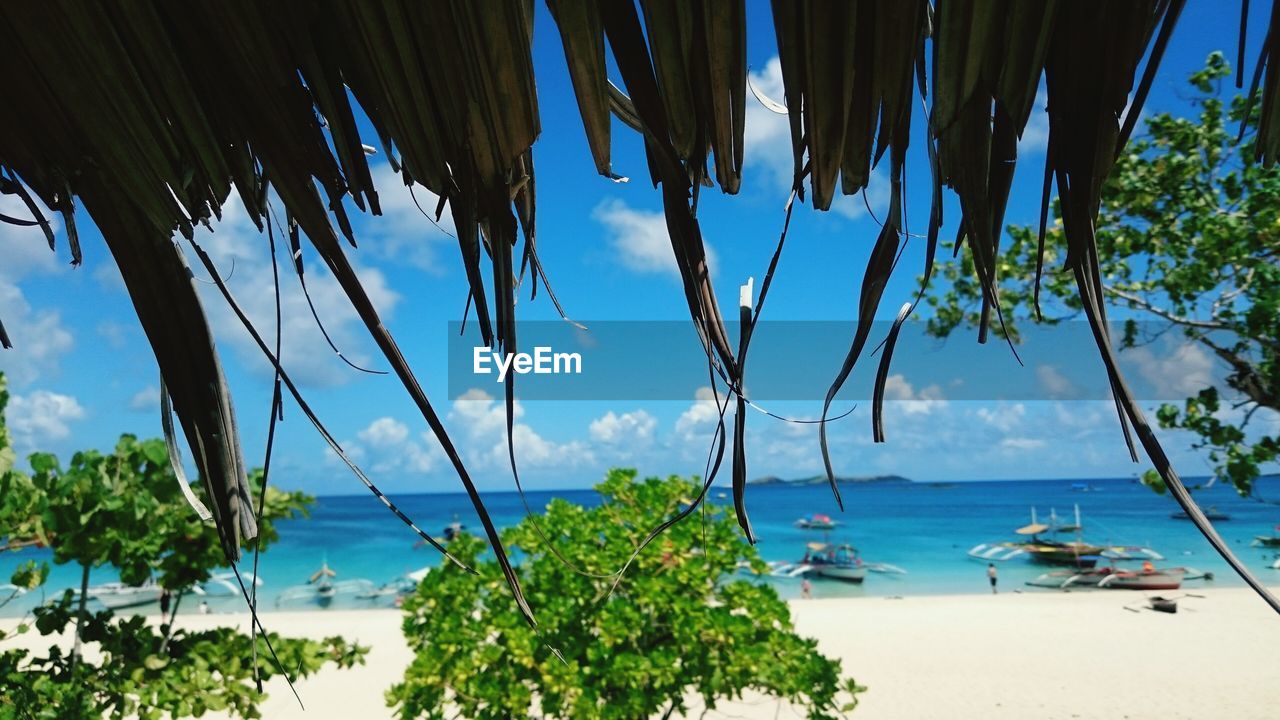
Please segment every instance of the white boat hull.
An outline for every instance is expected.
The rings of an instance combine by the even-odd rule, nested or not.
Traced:
[[[808,573],[824,578],[854,583],[862,583],[867,575],[868,569],[864,567],[818,566],[812,566]]]
[[[983,561],[1005,561],[1024,555],[1025,551],[1024,547],[1007,544],[988,544],[984,543],[976,546],[969,551],[968,555],[972,558]]]
[[[137,607],[159,602],[162,592],[160,587],[153,585],[145,585],[140,587],[118,586],[103,586],[89,589],[88,596],[107,608],[113,610]]]
[[[1093,588],[1119,590],[1171,590],[1180,588],[1187,570],[1181,568],[1171,568],[1149,572],[1116,571],[1102,570],[1087,570],[1079,572],[1059,571],[1044,574],[1026,583],[1027,585],[1057,589],[1089,589]]]
[[[1104,578],[1098,583],[1098,587],[1108,589],[1139,590],[1175,590],[1181,587],[1184,571],[1180,570],[1166,570],[1157,572],[1143,573],[1114,573]]]

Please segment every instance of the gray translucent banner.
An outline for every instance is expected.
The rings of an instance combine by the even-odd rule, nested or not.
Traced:
[[[707,361],[693,327],[689,321],[585,321],[586,331],[562,321],[526,321],[517,324],[517,350],[528,357],[498,358],[481,345],[473,323],[461,335],[459,323],[448,323],[448,390],[452,399],[476,388],[498,395],[504,366],[520,400],[690,400],[699,388],[711,385]],[[972,331],[958,331],[945,341],[926,335],[923,323],[909,323],[902,329],[892,361],[886,396],[887,400],[1105,400],[1111,397],[1107,377],[1087,322],[1065,322],[1055,325],[1020,324],[1021,341],[1015,346],[1021,363],[1007,344],[994,336],[983,346]],[[855,328],[850,321],[760,321],[755,330],[746,369],[747,395],[754,400],[822,401],[848,351]],[[1122,371],[1137,396],[1145,400],[1178,400],[1220,380],[1213,359],[1197,344],[1162,325],[1137,325],[1137,336],[1154,338],[1143,346],[1120,353]],[[880,355],[876,350],[892,325],[889,321],[875,323],[867,345],[839,397],[848,400],[869,400]],[[727,336],[736,343],[739,326],[731,322]],[[1124,331],[1117,324],[1112,331],[1117,343]]]

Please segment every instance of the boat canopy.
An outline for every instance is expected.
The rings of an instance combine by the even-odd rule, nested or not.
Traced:
[[[1044,524],[1034,523],[1015,530],[1015,533],[1021,535],[1036,535],[1047,531],[1050,527]]]
[[[812,552],[822,552],[826,551],[829,547],[827,543],[817,542],[809,542],[806,546],[807,549]]]

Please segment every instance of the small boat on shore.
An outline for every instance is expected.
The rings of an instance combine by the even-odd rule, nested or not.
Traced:
[[[830,516],[823,514],[814,514],[808,517],[799,519],[795,521],[794,525],[799,528],[803,529],[822,530],[831,530],[837,527],[840,523],[834,520]]]
[[[1102,568],[1095,571],[1103,574],[1096,586],[1103,589],[1138,590],[1175,590],[1181,587],[1186,572],[1184,568],[1144,569],[1136,571],[1120,570],[1113,568]]]
[[[1073,571],[1067,570],[1046,573],[1026,583],[1031,586],[1058,589],[1084,589],[1091,588],[1121,590],[1175,590],[1180,588],[1185,580],[1198,579],[1212,579],[1212,574],[1185,567],[1157,568],[1150,562],[1145,562],[1139,570],[1120,569],[1114,565]]]

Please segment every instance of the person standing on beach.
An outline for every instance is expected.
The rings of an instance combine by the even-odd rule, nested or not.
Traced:
[[[811,591],[812,587],[811,581],[806,578],[802,580],[801,589],[802,598],[807,599],[811,599],[812,597]]]
[[[990,582],[992,593],[997,595],[997,569],[994,563],[988,563],[987,574]]]

